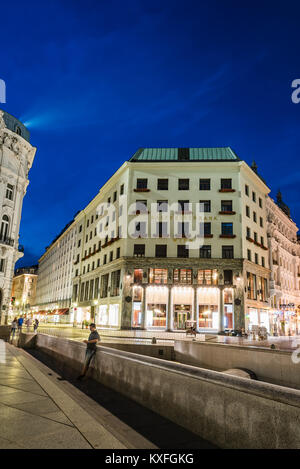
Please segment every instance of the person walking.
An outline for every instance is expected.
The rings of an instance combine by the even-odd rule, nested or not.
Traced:
[[[18,331],[19,333],[22,332],[22,328],[24,320],[24,319],[22,316],[18,318]]]
[[[26,323],[25,323],[27,327],[27,332],[30,332],[30,329],[32,322],[31,318],[27,318]]]
[[[34,326],[34,331],[36,334],[39,324],[39,323],[38,319],[35,319],[34,322],[33,328]]]
[[[16,331],[18,325],[17,318],[16,316],[12,322],[11,327],[11,342],[13,341]]]
[[[97,342],[100,341],[100,337],[96,329],[96,327],[95,323],[91,323],[90,326],[90,334],[88,340],[87,340],[82,341],[87,344],[87,345],[84,364],[83,368],[82,373],[77,379],[81,379],[84,378],[88,370],[90,363],[92,359],[96,353],[97,347]]]

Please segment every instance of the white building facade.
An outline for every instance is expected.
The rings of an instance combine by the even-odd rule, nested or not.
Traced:
[[[295,335],[300,333],[300,245],[297,239],[298,228],[291,218],[289,208],[283,203],[280,191],[277,195],[277,204],[271,198],[267,198],[268,238],[271,272],[270,288],[271,304],[270,326],[273,334],[278,335]]]
[[[141,149],[114,174],[90,203],[75,219],[77,235],[74,257],[74,268],[72,304],[76,323],[93,319],[99,327],[110,328],[158,330],[184,330],[187,321],[193,321],[198,331],[219,332],[225,329],[240,329],[263,323],[269,315],[269,259],[267,241],[266,200],[269,189],[256,171],[240,160],[230,148],[150,148]],[[193,231],[201,233],[202,245],[196,244],[190,249],[187,245]],[[111,213],[100,208],[101,202],[113,205],[114,209]],[[200,205],[201,209],[200,219],[197,210]],[[156,206],[156,213],[150,211]]]
[[[30,144],[30,136],[28,131],[22,123],[14,117],[4,111],[0,111],[0,216],[1,220],[0,231],[0,323],[7,323],[10,319],[10,306],[12,283],[15,263],[23,254],[22,249],[19,245],[19,232],[23,200],[29,180],[28,179],[28,174],[33,162],[35,155],[37,149]]]
[[[34,315],[41,321],[50,322],[54,322],[73,323],[74,319],[70,310],[70,305],[72,293],[72,273],[74,258],[74,253],[76,238],[76,225],[73,221],[68,224],[46,250],[39,260],[37,287],[36,290],[36,301],[33,310]]]

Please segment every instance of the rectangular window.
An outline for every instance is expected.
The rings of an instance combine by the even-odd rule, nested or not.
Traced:
[[[251,250],[248,249],[247,252],[247,258],[250,262],[251,260]]]
[[[253,221],[256,222],[257,222],[256,212],[253,212]]]
[[[120,247],[118,247],[116,253],[116,259],[120,258]]]
[[[134,283],[142,283],[143,273],[143,269],[134,269]]]
[[[247,238],[251,238],[251,231],[249,227],[247,227],[246,230],[246,234]]]
[[[4,273],[2,272],[4,272],[5,260],[6,259],[1,258],[0,261],[0,272]]]
[[[252,198],[253,202],[256,202],[256,194],[253,190],[252,194]]]
[[[266,258],[262,257],[262,266],[265,267],[265,259]]]
[[[167,284],[168,276],[168,271],[167,269],[151,268],[149,270],[149,283],[152,284],[154,283],[159,284]]]
[[[211,235],[211,222],[204,222],[204,235]]]
[[[13,196],[14,186],[10,184],[7,184],[6,194],[6,198],[10,200],[13,200]]]
[[[201,285],[217,285],[217,277],[218,279],[217,270],[215,269],[207,269],[205,270],[198,270],[198,284]]]
[[[221,202],[221,211],[224,212],[232,212],[232,201],[226,200],[227,201],[223,200]]]
[[[169,237],[168,230],[168,222],[159,222],[157,223],[156,224],[156,234],[155,232],[156,237],[164,238]]]
[[[168,211],[168,201],[166,200],[161,200],[157,201],[157,211],[163,213],[169,212]]]
[[[248,197],[249,195],[249,186],[247,185],[245,185],[245,193]]]
[[[140,178],[138,179],[137,180],[137,189],[147,189],[147,182],[148,180],[144,178]]]
[[[145,256],[145,244],[134,244],[134,256],[142,257]]]
[[[112,262],[113,260],[113,251],[111,251],[109,257],[109,262]]]
[[[256,279],[256,275],[249,272],[247,272],[247,287],[248,291],[247,298],[250,299],[256,300],[257,296],[257,290]]]
[[[255,263],[258,264],[258,255],[259,254],[255,253]]]
[[[168,179],[158,179],[157,182],[157,190],[168,190]]]
[[[177,257],[180,258],[188,258],[189,256],[189,249],[184,245],[181,245],[177,246]]]
[[[265,238],[261,237],[261,245],[264,246],[264,239]]]
[[[189,190],[189,179],[179,179],[178,182],[178,190]]]
[[[209,200],[199,200],[200,204],[203,204],[200,207],[200,211],[207,212],[211,212],[211,201]]]
[[[200,248],[200,258],[211,258],[211,246],[209,245],[205,245]]]
[[[260,217],[260,227],[263,227],[263,219],[264,218]]]
[[[117,191],[115,191],[113,195],[113,201],[114,203],[117,199]]]
[[[120,187],[120,195],[123,195],[124,193],[124,185],[123,183]]]
[[[174,283],[179,284],[191,284],[192,282],[192,270],[190,269],[174,269],[173,274],[173,279]]]
[[[147,206],[147,200],[136,200],[135,207],[135,213],[138,214],[144,214],[148,213]]]
[[[120,270],[118,270],[111,273],[111,288],[110,295],[113,296],[118,296],[120,293]]]
[[[94,296],[94,299],[98,298],[99,292],[99,278],[98,276],[95,280]]]
[[[167,257],[167,245],[156,245],[155,248],[155,257]]]
[[[189,200],[179,200],[178,203],[178,211],[180,212],[187,213],[189,210]]]
[[[259,207],[262,208],[262,200],[263,199],[259,198]]]
[[[227,285],[232,285],[233,283],[233,271],[231,270],[224,270],[224,284]]]
[[[250,210],[249,206],[246,206],[246,216],[250,218]]]
[[[232,246],[222,246],[222,258],[225,259],[230,259],[234,258],[234,247]]]
[[[221,223],[221,229],[222,235],[233,235],[233,223]]]
[[[221,179],[221,189],[232,189],[232,179]]]
[[[211,183],[210,179],[200,179],[199,182],[199,190],[210,190],[211,188]]]
[[[106,298],[108,295],[108,286],[109,274],[106,274],[101,276],[100,291],[100,298]]]

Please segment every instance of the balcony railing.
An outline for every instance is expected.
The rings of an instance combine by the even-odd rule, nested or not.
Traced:
[[[13,246],[14,244],[14,240],[10,238],[6,237],[0,237],[0,244],[4,244],[6,245]]]

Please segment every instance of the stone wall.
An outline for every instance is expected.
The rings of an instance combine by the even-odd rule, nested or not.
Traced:
[[[215,371],[207,370],[155,358],[147,357],[98,345],[95,359],[92,363],[90,373],[94,379],[182,426],[223,448],[300,448],[300,391],[289,389],[274,385],[226,375]],[[78,373],[81,369],[85,353],[85,347],[82,343],[41,334],[37,334],[37,348],[58,361],[60,366]]]

